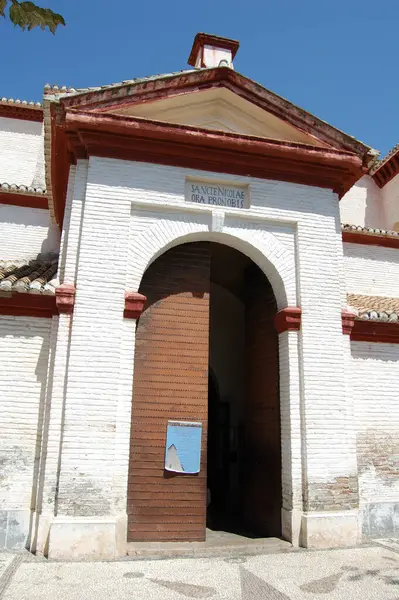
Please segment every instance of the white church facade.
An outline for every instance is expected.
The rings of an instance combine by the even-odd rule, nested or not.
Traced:
[[[1,98],[0,104],[0,548],[25,548],[51,558],[112,558],[126,555],[142,541],[204,541],[208,527],[262,537],[276,536],[308,548],[351,546],[371,538],[399,536],[399,148],[380,161],[377,152],[233,70],[237,41],[198,33],[191,51],[188,70],[86,89],[45,87],[42,105]],[[165,470],[166,431],[169,420],[202,423],[201,468],[197,475]]]

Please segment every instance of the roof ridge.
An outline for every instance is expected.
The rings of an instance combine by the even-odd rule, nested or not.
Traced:
[[[67,94],[78,94],[98,91],[140,83],[142,82],[165,78],[187,73],[191,73],[197,71],[203,71],[208,69],[206,68],[192,68],[188,69],[183,69],[178,71],[151,75],[147,76],[139,77],[108,84],[96,86],[90,86],[81,88],[77,88],[66,86],[60,86],[57,84],[46,84],[44,87],[44,95],[52,95],[54,92],[58,94],[62,93]]]

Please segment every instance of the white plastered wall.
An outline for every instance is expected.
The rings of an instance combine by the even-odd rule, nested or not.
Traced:
[[[0,260],[9,260],[25,258],[32,258],[38,255],[39,253],[58,252],[59,246],[59,230],[57,225],[50,223],[50,215],[48,210],[16,206],[4,204],[0,204]]]
[[[40,452],[42,427],[44,417],[51,319],[4,316],[0,316],[0,498],[0,548],[22,548],[26,545],[30,529],[31,509],[35,508],[35,488],[37,480]]]
[[[375,228],[390,229],[387,225],[382,195],[382,192],[370,175],[364,175],[343,197],[340,202],[340,208],[341,222],[347,224],[351,224]]]
[[[395,344],[356,342],[351,342],[352,354],[351,376],[355,407],[355,420],[357,431],[357,446],[359,470],[359,488],[363,535],[373,537],[388,537],[399,534],[399,404],[398,399],[399,377],[399,346]]]
[[[44,158],[44,144],[43,123],[39,122],[26,121],[19,119],[0,117],[0,183],[4,183],[31,186],[37,188],[45,189]]]
[[[385,229],[391,230],[394,229],[395,224],[399,221],[399,175],[397,175],[383,187],[381,191],[384,209],[385,217]]]

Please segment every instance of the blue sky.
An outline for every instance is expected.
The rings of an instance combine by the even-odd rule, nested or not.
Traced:
[[[63,14],[68,25],[54,35],[42,31],[21,32],[5,21],[0,20],[1,77],[0,96],[40,101],[45,82],[76,87],[103,84],[152,74],[184,69],[195,33],[203,31],[237,39],[241,45],[235,61],[235,69],[339,128],[385,153],[399,141],[399,78],[397,74],[398,55],[399,0],[388,0],[378,3],[373,0],[244,0],[151,1],[117,0],[36,0],[40,4]]]

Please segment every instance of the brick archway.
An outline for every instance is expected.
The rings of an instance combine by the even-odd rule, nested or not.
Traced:
[[[219,232],[210,231],[208,224],[196,219],[189,220],[184,215],[157,221],[152,225],[147,227],[133,239],[130,247],[128,260],[127,289],[137,291],[148,267],[160,256],[168,250],[181,244],[199,241],[215,242],[232,247],[250,258],[263,272],[272,286],[279,310],[289,306],[297,306],[297,287],[295,266],[295,259],[291,251],[278,239],[274,233],[251,223],[240,223],[239,227],[225,227]]]
[[[205,538],[206,512],[206,455],[208,409],[209,321],[213,245],[208,242],[195,242],[176,246],[158,257],[145,272],[139,291],[147,296],[147,303],[137,326],[136,339],[128,497],[128,541],[201,540]],[[278,341],[272,320],[277,308],[272,288],[263,274],[250,260],[246,259],[255,269],[250,275],[251,287],[242,290],[245,322],[248,326],[245,339],[246,383],[243,419],[246,438],[243,442],[240,469],[246,460],[252,463],[241,480],[245,483],[240,504],[247,517],[245,523],[263,535],[280,535],[281,482],[279,404],[278,393]],[[174,475],[164,470],[165,443],[167,422],[174,419],[203,422],[201,471],[196,475]],[[274,460],[274,468],[270,469],[270,460]]]

